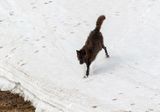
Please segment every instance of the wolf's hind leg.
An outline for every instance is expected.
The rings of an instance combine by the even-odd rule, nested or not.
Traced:
[[[104,50],[107,58],[109,58],[110,57],[108,53],[107,48],[103,45],[102,47]]]

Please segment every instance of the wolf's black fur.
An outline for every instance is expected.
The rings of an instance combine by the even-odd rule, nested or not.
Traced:
[[[90,64],[93,62],[96,57],[99,51],[103,48],[107,57],[109,57],[106,47],[104,46],[102,33],[100,32],[101,26],[104,20],[105,20],[105,16],[104,15],[100,15],[102,16],[99,16],[97,20],[95,29],[92,31],[91,32],[89,35],[87,40],[85,44],[80,50],[76,50],[77,54],[77,57],[80,63],[81,64],[86,63],[87,66],[86,77],[88,77],[89,73]]]

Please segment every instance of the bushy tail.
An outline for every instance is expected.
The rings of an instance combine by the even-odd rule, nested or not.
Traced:
[[[98,31],[100,31],[101,27],[102,24],[105,19],[105,17],[106,16],[102,15],[98,17],[96,24],[96,28],[94,28]]]

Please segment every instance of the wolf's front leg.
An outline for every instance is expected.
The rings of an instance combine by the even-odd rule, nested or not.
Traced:
[[[87,62],[86,65],[87,66],[86,75],[83,77],[86,78],[89,76],[90,66],[91,62]]]

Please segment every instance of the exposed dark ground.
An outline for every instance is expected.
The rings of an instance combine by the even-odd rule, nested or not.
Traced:
[[[20,96],[17,94],[12,94],[11,92],[7,91],[0,91],[0,112],[35,112],[35,108],[30,104],[32,103],[28,101],[24,101],[24,98]]]

